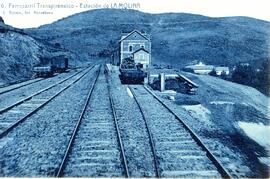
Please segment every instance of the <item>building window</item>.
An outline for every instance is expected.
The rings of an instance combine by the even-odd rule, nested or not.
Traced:
[[[133,48],[130,44],[129,48],[129,52],[132,52]]]

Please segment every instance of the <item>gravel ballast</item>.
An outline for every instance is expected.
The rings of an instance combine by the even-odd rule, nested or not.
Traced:
[[[221,176],[212,162],[206,155],[206,153],[196,142],[191,135],[175,117],[171,112],[170,112],[161,104],[141,85],[136,85],[131,88],[138,102],[141,107],[146,119],[151,133],[153,137],[159,165],[159,169],[162,177],[208,177],[212,178],[221,177]],[[147,102],[151,101],[151,103]]]
[[[118,120],[118,122],[122,139],[127,160],[130,173],[132,177],[155,177],[155,171],[153,157],[152,152],[150,147],[149,138],[145,125],[139,110],[136,106],[134,99],[128,95],[127,89],[127,85],[121,85],[118,75],[115,73],[110,73],[110,83],[112,87],[112,93],[115,105],[116,113]]]
[[[38,176],[54,176],[60,164],[73,129],[82,109],[87,94],[94,75],[93,74],[97,68],[95,68],[79,81],[58,96],[40,110],[25,121],[7,135],[0,140],[0,151],[1,155],[0,164],[0,176],[23,176],[27,177]]]
[[[112,110],[110,107],[109,93],[105,76],[102,71],[99,76],[95,85],[90,99],[80,125],[69,156],[66,167],[64,170],[64,176],[71,177],[95,177],[99,176],[108,177],[119,177],[124,176],[123,164],[121,158],[120,151]]]
[[[39,91],[51,85],[55,84],[55,83],[64,79],[78,72],[76,71],[78,70],[73,70],[67,73],[63,73],[59,74],[56,76],[42,80],[38,82],[22,87],[11,91],[7,93],[1,94],[0,95],[0,109],[1,109],[14,103],[29,96],[34,93]]]

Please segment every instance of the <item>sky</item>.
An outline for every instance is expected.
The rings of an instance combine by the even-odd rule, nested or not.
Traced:
[[[110,6],[121,8],[121,4],[125,4],[130,8],[145,12],[151,13],[180,12],[198,14],[214,17],[237,16],[246,16],[264,20],[270,21],[270,0],[0,0],[0,16],[2,16],[6,23],[15,27],[24,28],[37,27],[44,24],[47,24],[67,16],[77,13],[89,10],[106,7],[107,8],[113,8]],[[55,6],[57,5],[62,5],[59,7]]]

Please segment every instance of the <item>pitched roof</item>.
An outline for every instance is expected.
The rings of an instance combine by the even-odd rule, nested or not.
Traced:
[[[199,70],[213,70],[214,66],[212,65],[192,65],[184,67],[188,69]]]
[[[141,48],[137,50],[132,53],[133,54],[134,54],[142,50],[146,52],[146,53],[150,53],[148,51],[143,48]]]
[[[133,31],[128,34],[129,35],[123,36],[122,36],[120,41],[118,42],[120,42],[127,38],[131,35],[136,32],[140,35],[147,40],[151,40],[150,39],[137,30],[133,30]]]

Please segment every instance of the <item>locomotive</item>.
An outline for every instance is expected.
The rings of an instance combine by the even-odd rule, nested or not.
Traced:
[[[43,58],[40,60],[40,64],[34,67],[34,71],[37,77],[48,77],[53,76],[54,73],[61,72],[65,72],[68,68],[68,58],[67,58],[64,56],[55,56],[57,57],[47,58]]]
[[[142,64],[136,64],[132,58],[124,58],[122,62],[119,69],[120,73],[119,77],[121,81],[122,84],[138,84],[143,83],[145,77],[147,77],[147,72],[144,70],[143,69]]]

